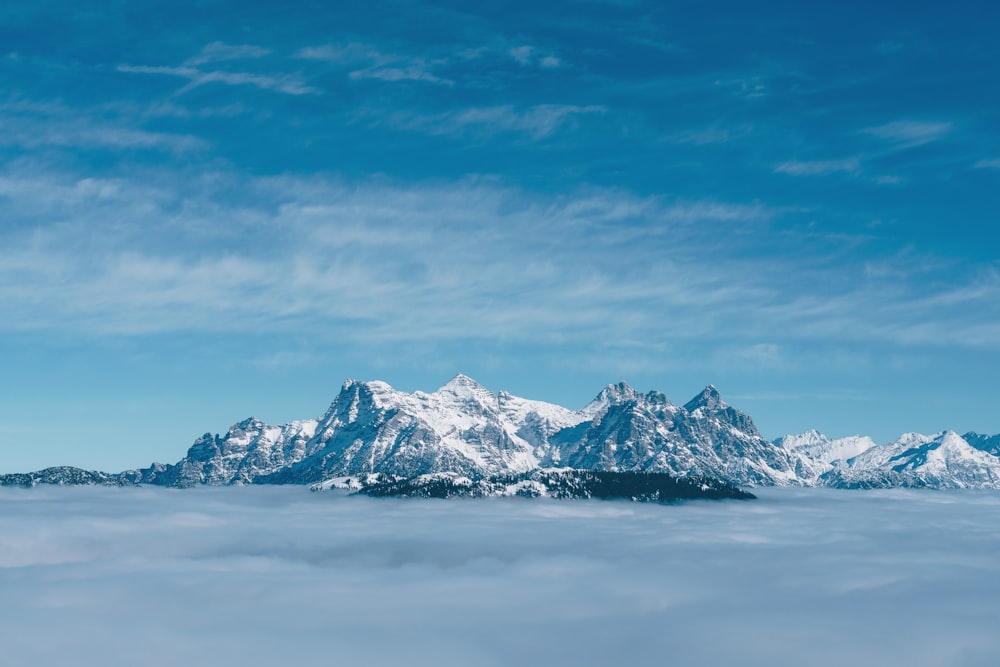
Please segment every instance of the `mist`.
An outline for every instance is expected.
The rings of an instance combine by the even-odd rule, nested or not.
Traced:
[[[606,664],[805,665],[881,664],[986,666],[1000,664],[1000,558],[1000,495],[984,492],[788,490],[758,489],[759,500],[693,502],[670,506],[621,502],[508,499],[457,500],[375,499],[309,492],[300,487],[201,488],[182,490],[151,488],[38,487],[33,489],[0,489],[0,622],[6,664],[148,665],[405,664],[417,665]]]

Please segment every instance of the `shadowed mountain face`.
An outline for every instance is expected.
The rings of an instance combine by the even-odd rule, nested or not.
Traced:
[[[727,404],[712,385],[680,407],[657,391],[642,394],[623,382],[608,386],[580,411],[491,391],[461,373],[435,392],[402,393],[383,382],[347,381],[323,417],[273,427],[253,417],[236,424],[224,435],[205,434],[195,442],[180,462],[116,474],[92,473],[66,467],[0,478],[0,484],[73,483],[127,484],[140,483],[181,487],[203,484],[316,484],[338,477],[378,473],[406,479],[442,472],[478,479],[524,474],[537,469],[566,468],[611,472],[663,473],[676,477],[716,479],[739,486],[784,485],[858,487],[915,486],[1000,488],[999,436],[946,433],[936,436],[906,435],[884,446],[862,437],[832,440],[814,431],[769,442],[760,435],[750,417]]]

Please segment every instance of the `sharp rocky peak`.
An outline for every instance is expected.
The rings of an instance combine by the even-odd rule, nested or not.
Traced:
[[[256,416],[251,416],[239,422],[232,427],[233,430],[238,429],[242,430],[253,429],[258,429],[267,425]]]
[[[615,384],[610,384],[601,391],[595,400],[605,401],[612,404],[635,400],[639,397],[639,393],[625,381],[621,381]]]
[[[714,386],[710,384],[696,396],[683,406],[686,411],[692,412],[700,408],[705,408],[711,410],[719,409],[728,407],[728,405],[723,401],[719,392]]]
[[[610,407],[616,405],[620,405],[632,401],[637,401],[641,395],[625,381],[620,382],[608,385],[587,405],[580,412],[583,414],[591,417],[602,413]]]
[[[361,381],[353,379],[347,379],[343,384],[339,393],[324,415],[320,419],[321,423],[336,419],[344,421],[345,417],[352,422],[363,406],[374,407],[383,407],[385,402],[390,399],[396,392],[390,385],[381,381]]]

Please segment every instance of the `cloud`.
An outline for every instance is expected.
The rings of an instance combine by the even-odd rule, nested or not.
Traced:
[[[996,158],[994,159],[982,159],[976,162],[973,167],[977,169],[1000,169],[1000,158]]]
[[[19,123],[19,127],[7,127],[8,132],[0,138],[0,144],[15,145],[29,149],[33,149],[46,146],[84,148],[141,149],[158,149],[181,153],[205,148],[208,144],[202,139],[189,135],[153,132],[138,129],[101,124],[93,124],[82,120],[58,126],[51,126],[30,122]]]
[[[600,115],[607,112],[606,107],[598,105],[572,105],[542,104],[520,109],[510,105],[469,108],[457,111],[433,115],[391,117],[390,122],[400,128],[420,131],[434,135],[460,135],[469,131],[488,136],[509,132],[522,133],[535,140],[544,139],[569,124],[576,117],[584,115]]]
[[[330,44],[300,49],[296,54],[298,58],[354,67],[361,65],[365,65],[348,73],[351,79],[374,79],[391,82],[404,81],[419,81],[443,85],[453,85],[454,82],[431,73],[432,66],[444,64],[443,60],[432,63],[422,58],[396,55],[383,52],[372,46],[356,42],[344,44]]]
[[[205,71],[191,66],[140,66],[123,64],[118,66],[117,70],[124,73],[165,75],[187,79],[191,82],[183,88],[181,92],[210,83],[222,83],[228,85],[248,85],[262,89],[293,95],[316,94],[318,90],[305,84],[299,76],[286,74],[278,75],[267,75],[242,72],[231,72],[216,70]]]
[[[523,66],[535,66],[545,69],[553,69],[561,66],[561,60],[556,56],[542,52],[534,46],[524,44],[507,49],[507,53],[514,61]]]
[[[523,45],[521,46],[515,47],[508,50],[509,55],[518,63],[524,65],[530,64],[532,61],[531,55],[533,50],[531,46]]]
[[[327,44],[319,46],[302,48],[296,52],[295,57],[308,60],[324,61],[339,64],[355,64],[359,63],[386,64],[398,59],[398,57],[383,53],[372,46],[357,42],[351,42],[344,44]]]
[[[859,255],[854,249],[865,240],[844,236],[820,238],[777,230],[794,214],[759,203],[639,197],[620,190],[587,189],[556,195],[529,194],[490,179],[408,185],[377,181],[348,183],[329,178],[253,177],[211,172],[195,177],[148,172],[115,179],[75,178],[21,169],[0,175],[0,213],[7,224],[0,232],[0,306],[7,315],[0,324],[5,331],[74,331],[76,335],[129,336],[177,332],[269,334],[307,330],[344,344],[375,345],[422,341],[492,341],[602,345],[609,341],[608,323],[614,323],[614,339],[641,341],[652,351],[660,341],[708,343],[723,340],[735,349],[764,341],[793,351],[805,341],[845,341],[995,348],[1000,337],[1000,281],[994,273],[932,257]],[[881,271],[866,270],[878,259]]]
[[[716,79],[712,82],[714,87],[730,91],[731,95],[748,100],[753,100],[763,98],[770,94],[769,88],[766,84],[766,80],[760,76],[749,76],[751,77],[732,79]]]
[[[688,144],[700,146],[712,144],[721,144],[745,137],[752,133],[752,127],[748,125],[724,128],[716,126],[711,126],[706,128],[675,133],[664,138],[666,142],[677,144]]]
[[[858,157],[845,158],[847,159],[815,161],[786,161],[775,166],[774,172],[800,176],[828,175],[839,173],[855,174],[860,170],[860,161]]]
[[[881,126],[871,127],[863,130],[864,133],[890,142],[901,148],[910,148],[926,144],[941,139],[952,131],[954,125],[950,122],[927,122],[905,121],[894,121]]]
[[[72,319],[76,331],[126,335],[173,331],[259,331],[310,326],[363,340],[506,338],[558,339],[568,327],[597,334],[609,319],[647,330],[659,317],[641,307],[665,299],[685,304],[691,289],[693,302],[710,303],[726,298],[718,276],[692,274],[662,254],[634,255],[624,272],[614,253],[645,237],[658,246],[660,235],[671,233],[676,244],[703,223],[720,224],[767,219],[765,208],[708,201],[670,204],[604,191],[564,198],[537,199],[486,183],[451,184],[438,187],[351,186],[323,180],[263,179],[225,186],[242,190],[241,201],[260,203],[254,208],[213,199],[218,177],[207,176],[204,183],[162,184],[162,190],[123,180],[104,182],[16,178],[0,180],[5,215],[14,225],[3,240],[9,251],[0,261],[0,303],[10,315],[5,326],[23,330],[60,328]],[[183,193],[183,215],[177,215],[176,190]],[[92,252],[82,257],[76,250],[85,239]],[[37,226],[39,218],[60,222]]]
[[[72,109],[57,103],[37,103],[21,101],[0,104],[0,120],[4,127],[4,132],[0,134],[0,146],[15,146],[30,150],[46,147],[89,149],[147,150],[152,149],[177,153],[184,153],[208,148],[208,143],[202,139],[188,134],[149,131],[140,128],[133,117],[121,116],[112,120],[77,109]]]
[[[186,61],[185,65],[196,66],[214,62],[221,62],[234,60],[257,59],[270,55],[271,50],[253,45],[230,45],[217,41],[206,45],[198,55]]]
[[[522,67],[531,67],[545,70],[558,68],[563,65],[562,60],[551,52],[526,44],[511,46],[506,40],[496,39],[491,44],[469,48],[452,47],[447,54],[440,54],[436,57],[428,57],[391,53],[372,45],[360,42],[352,42],[306,47],[296,52],[296,57],[307,60],[320,61],[344,67],[352,68],[348,74],[351,79],[376,79],[389,82],[408,81],[417,81],[449,86],[474,83],[481,77],[481,73],[463,71],[460,66],[469,61],[489,59],[495,64],[512,61]],[[449,71],[449,78],[438,74],[441,70]]]
[[[148,667],[189,663],[229,666],[340,661],[363,664],[412,663],[430,655],[436,665],[655,663],[666,655],[679,664],[801,665],[804,654],[815,667],[849,664],[988,665],[1000,660],[994,612],[1000,588],[997,559],[1000,504],[995,494],[901,491],[762,490],[758,501],[646,505],[616,502],[498,500],[490,501],[377,500],[310,493],[298,486],[184,490],[66,488],[0,489],[0,577],[4,585],[4,655],[11,664],[125,664],[140,654]],[[59,627],[60,641],[51,641],[52,627]],[[171,651],[149,651],[151,641]]]
[[[426,64],[419,62],[415,62],[403,67],[386,67],[380,66],[351,71],[348,76],[352,79],[375,79],[392,82],[401,81],[421,81],[444,85],[453,85],[452,81],[435,76],[428,71]]]

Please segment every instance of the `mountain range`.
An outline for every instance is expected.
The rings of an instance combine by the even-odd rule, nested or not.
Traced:
[[[769,441],[760,435],[750,416],[728,405],[712,385],[683,405],[675,405],[659,392],[640,393],[624,382],[607,386],[587,405],[577,410],[491,391],[461,373],[435,392],[405,393],[379,381],[346,381],[328,410],[319,418],[272,426],[252,417],[234,425],[223,435],[207,433],[197,439],[180,462],[117,473],[103,473],[63,467],[22,474],[0,475],[0,484],[29,486],[39,483],[86,484],[149,484],[176,487],[200,485],[303,484],[325,489],[333,480],[379,473],[387,479],[407,480],[444,473],[473,480],[529,474],[533,471],[573,469],[593,471],[663,473],[678,478],[717,480],[740,487],[779,486],[982,488],[1000,489],[1000,435],[942,433],[934,435],[906,434],[891,443],[879,444],[864,436],[831,439],[815,431]]]

